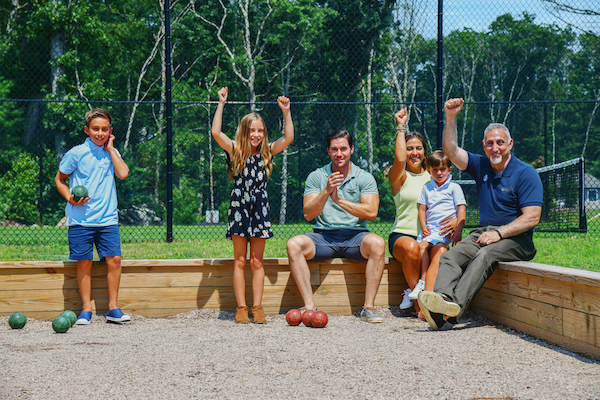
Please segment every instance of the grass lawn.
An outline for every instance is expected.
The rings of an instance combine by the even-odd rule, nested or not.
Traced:
[[[135,227],[121,226],[123,257],[127,259],[172,259],[195,258],[233,258],[233,249],[231,241],[225,239],[225,225],[217,226],[175,226],[173,230],[174,242],[166,243],[165,227]],[[0,228],[0,240],[3,244],[0,249],[0,261],[55,260],[67,260],[69,252],[66,228],[51,228],[47,227],[37,228]],[[600,234],[562,234],[536,233],[534,239],[538,252],[533,261],[542,263],[600,272]],[[275,237],[267,241],[264,257],[286,257],[286,243],[288,238],[311,230],[310,224],[291,224],[273,227]],[[371,230],[387,239],[390,223],[371,224]]]

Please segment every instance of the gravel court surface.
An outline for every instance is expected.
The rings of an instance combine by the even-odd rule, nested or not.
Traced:
[[[398,317],[398,307],[379,308],[384,319],[383,324],[369,324],[354,316],[330,316],[327,328],[288,327],[284,315],[268,317],[268,325],[235,325],[233,313],[199,310],[168,318],[152,319],[135,316],[129,324],[106,323],[104,316],[94,316],[90,326],[74,326],[65,334],[55,334],[49,321],[29,320],[23,330],[11,330],[7,317],[0,317],[0,399],[39,399],[183,399],[194,398],[235,399],[387,399],[391,398],[430,399],[600,399],[600,363],[596,360],[573,353],[502,326],[496,325],[484,318],[469,313],[458,326],[438,332],[430,331],[426,322],[413,318]]]

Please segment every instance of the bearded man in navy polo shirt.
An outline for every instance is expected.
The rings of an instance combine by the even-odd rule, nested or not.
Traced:
[[[470,234],[441,257],[439,271],[433,292],[424,291],[419,294],[418,302],[432,330],[439,330],[447,320],[456,323],[479,291],[501,261],[532,260],[536,252],[532,239],[534,227],[540,222],[543,189],[540,177],[532,166],[521,161],[511,154],[513,143],[508,127],[494,122],[486,128],[482,142],[485,156],[469,153],[458,146],[456,118],[462,109],[464,99],[450,99],[445,104],[446,121],[444,129],[443,151],[458,168],[471,176],[477,184],[480,217],[479,228],[472,230]]]

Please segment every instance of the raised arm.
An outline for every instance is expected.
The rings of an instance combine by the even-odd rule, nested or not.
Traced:
[[[122,180],[126,179],[129,173],[129,169],[126,163],[122,159],[114,147],[113,143],[114,143],[115,136],[112,133],[105,145],[105,149],[109,152],[114,168],[115,174],[118,178]]]
[[[456,98],[445,101],[445,110],[446,118],[443,135],[443,153],[461,170],[465,170],[468,165],[468,153],[463,149],[458,146],[457,131],[457,125],[456,120],[458,115],[462,109],[464,102],[463,98]]]
[[[294,137],[294,128],[291,113],[290,102],[289,98],[283,96],[279,96],[277,101],[279,106],[282,111],[284,120],[284,135],[271,144],[271,152],[273,156],[281,152],[293,141]]]
[[[408,113],[406,107],[395,114],[395,118],[397,125],[397,134],[394,153],[394,161],[392,166],[388,173],[388,179],[392,187],[392,191],[394,195],[401,189],[401,179],[405,172],[407,155],[405,133],[405,126],[408,119]]]
[[[213,120],[211,132],[216,141],[227,153],[231,154],[233,147],[232,140],[226,135],[222,131],[222,119],[224,107],[228,96],[228,87],[223,87],[218,91],[219,101]]]

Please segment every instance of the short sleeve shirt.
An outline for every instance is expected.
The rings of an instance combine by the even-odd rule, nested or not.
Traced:
[[[523,162],[512,155],[508,164],[504,170],[496,175],[487,157],[480,155],[469,153],[468,165],[465,170],[476,182],[478,195],[480,218],[480,226],[492,225],[497,226],[505,225],[512,222],[520,216],[524,207],[533,206],[542,206],[543,196],[543,187],[539,175],[532,166]],[[533,233],[533,229],[528,232]]]
[[[65,154],[60,162],[59,171],[69,176],[69,185],[71,189],[81,184],[87,188],[90,200],[81,206],[77,206],[67,203],[65,210],[68,226],[74,225],[91,226],[105,226],[118,224],[117,198],[114,174],[114,168],[110,154],[103,146],[96,146],[89,138],[82,144],[74,147]]]
[[[347,212],[339,206],[329,197],[321,213],[316,219],[315,229],[329,230],[340,229],[368,230],[367,224],[367,220],[356,217]],[[354,203],[360,203],[360,198],[362,195],[373,194],[379,195],[377,185],[374,178],[371,174],[352,163],[351,164],[351,171],[342,185],[338,187],[338,193],[339,197]],[[327,185],[328,178],[332,174],[331,163],[310,173],[307,178],[305,186],[304,196],[314,193],[320,193]]]
[[[457,184],[451,181],[452,177],[449,175],[447,181],[439,187],[433,179],[424,186],[418,200],[418,204],[422,204],[427,206],[426,219],[428,226],[439,226],[448,219],[456,217],[458,205],[466,205],[464,194],[461,187]]]

